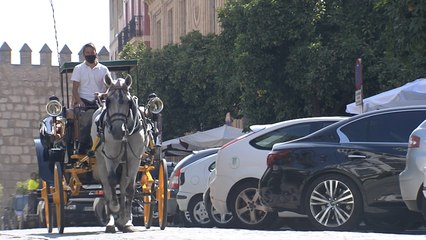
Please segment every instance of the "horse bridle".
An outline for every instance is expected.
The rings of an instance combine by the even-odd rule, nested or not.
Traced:
[[[107,124],[111,129],[112,127],[112,123],[119,120],[123,120],[125,125],[127,126],[127,120],[129,116],[132,102],[131,98],[128,103],[129,105],[129,110],[127,113],[127,115],[122,113],[114,113],[110,115],[108,108],[110,101],[107,95],[105,104],[106,108],[106,115],[107,115],[105,120]],[[125,95],[129,94],[128,93],[128,90],[126,86],[111,86],[108,90],[107,92],[120,90],[119,94],[119,103],[122,104],[124,103],[123,96],[123,90]]]

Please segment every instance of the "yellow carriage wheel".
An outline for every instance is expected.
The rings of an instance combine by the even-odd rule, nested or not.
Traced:
[[[60,162],[55,162],[54,171],[54,187],[53,198],[53,202],[55,205],[55,215],[56,225],[59,233],[63,235],[64,229],[64,209],[65,201],[63,181],[63,172],[62,167]]]
[[[44,211],[43,224],[44,222],[48,230],[48,233],[52,233],[52,217],[50,209],[52,204],[52,200],[50,199],[49,198],[50,190],[51,187],[49,183],[45,181],[42,182],[43,185],[41,186],[43,186],[41,190],[41,197],[44,203]]]
[[[167,224],[167,202],[168,198],[167,181],[167,165],[165,159],[161,159],[159,166],[158,183],[156,191],[156,197],[158,209],[159,225],[161,230],[164,230]]]

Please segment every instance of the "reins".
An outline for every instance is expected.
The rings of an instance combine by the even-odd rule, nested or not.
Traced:
[[[124,134],[123,138],[121,142],[120,150],[117,155],[113,156],[107,154],[103,144],[102,149],[102,153],[106,159],[112,160],[116,159],[123,154],[121,163],[126,163],[127,159],[128,150],[127,146],[129,146],[130,151],[132,155],[136,158],[138,158],[132,147],[128,142],[128,137],[135,133],[140,131],[142,127],[146,132],[146,129],[143,116],[140,112],[138,108],[138,98],[135,96],[131,96],[129,102],[129,110],[127,114],[121,113],[114,113],[110,115],[108,109],[108,96],[105,103],[104,108],[99,119],[100,124],[98,124],[98,133],[102,135],[101,142],[105,142],[104,131],[105,125],[109,125],[110,129],[115,121],[122,120],[124,126],[123,128]],[[107,90],[107,94],[113,91],[119,90],[124,91],[124,95],[128,95],[128,88],[125,86],[117,86],[113,85]],[[128,122],[129,117],[133,119],[133,123],[129,129]],[[126,167],[126,176],[129,170]],[[121,91],[119,95],[123,94]],[[121,99],[117,101],[122,101]],[[105,122],[106,124],[101,123]]]

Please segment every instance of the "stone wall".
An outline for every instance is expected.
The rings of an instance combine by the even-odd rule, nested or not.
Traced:
[[[33,139],[38,137],[39,123],[42,118],[46,115],[45,106],[50,96],[55,95],[59,96],[60,92],[60,75],[58,66],[52,66],[52,52],[48,46],[44,45],[40,52],[40,65],[32,65],[31,58],[31,48],[26,44],[20,49],[20,64],[11,64],[11,49],[5,42],[0,48],[0,157],[0,184],[4,187],[2,203],[4,204],[10,194],[15,194],[16,182],[28,180],[31,172],[38,172],[38,167]],[[61,62],[70,61],[72,53],[66,45],[60,53]],[[109,60],[109,53],[104,47],[98,52],[100,60]],[[79,55],[80,62],[82,58],[80,50]]]

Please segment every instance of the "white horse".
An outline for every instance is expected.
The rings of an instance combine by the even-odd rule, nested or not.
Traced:
[[[140,160],[145,151],[146,143],[145,125],[141,114],[138,109],[137,98],[130,95],[129,90],[132,83],[132,79],[130,75],[123,79],[112,80],[110,76],[106,74],[104,81],[108,88],[106,98],[102,108],[100,108],[94,113],[92,123],[91,134],[93,142],[96,146],[95,154],[96,158],[96,163],[95,174],[99,177],[102,184],[106,203],[106,209],[109,219],[105,231],[109,233],[116,232],[115,226],[122,232],[131,232],[135,231],[132,221],[131,207],[135,191],[135,181],[140,163]],[[116,192],[117,184],[119,185],[120,193],[119,199]],[[118,217],[115,221],[113,214]]]

